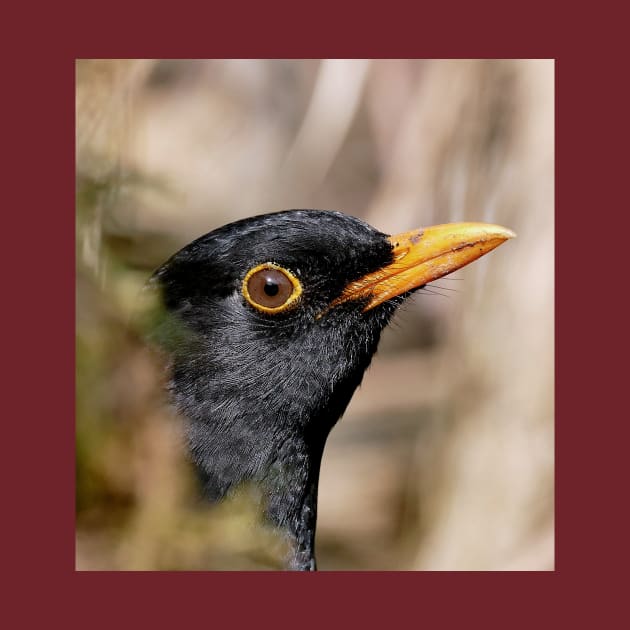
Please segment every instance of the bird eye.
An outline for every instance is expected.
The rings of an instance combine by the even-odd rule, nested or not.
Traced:
[[[247,301],[256,308],[266,313],[277,313],[283,311],[296,302],[302,291],[301,282],[289,271],[272,263],[265,263],[252,268],[246,275],[243,282],[242,292]]]

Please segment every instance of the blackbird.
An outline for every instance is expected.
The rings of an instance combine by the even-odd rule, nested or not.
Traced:
[[[346,408],[374,354],[382,331],[398,307],[416,290],[482,256],[515,235],[501,226],[478,223],[446,224],[389,236],[356,218],[336,211],[289,210],[240,220],[203,235],[178,251],[154,273],[150,283],[159,290],[164,315],[153,334],[169,358],[169,389],[173,405],[185,420],[188,449],[209,500],[218,501],[242,484],[251,483],[262,490],[265,517],[290,541],[286,569],[315,570],[315,536],[319,468],[327,436]]]

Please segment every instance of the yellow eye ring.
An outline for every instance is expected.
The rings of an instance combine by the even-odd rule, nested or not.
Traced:
[[[246,300],[255,308],[260,311],[271,314],[282,312],[295,305],[302,293],[302,286],[296,276],[288,270],[274,263],[268,262],[256,266],[249,270],[243,280],[242,287],[242,293]]]

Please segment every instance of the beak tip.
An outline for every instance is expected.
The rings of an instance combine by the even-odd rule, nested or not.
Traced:
[[[498,225],[487,225],[487,230],[486,234],[488,234],[493,238],[498,238],[504,240],[508,240],[514,238],[518,235],[512,230]],[[480,227],[484,225],[481,223]]]

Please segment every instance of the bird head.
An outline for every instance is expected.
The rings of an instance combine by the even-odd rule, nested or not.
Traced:
[[[292,210],[248,218],[216,229],[182,248],[155,272],[151,283],[159,289],[166,316],[156,328],[154,337],[167,352],[171,363],[170,388],[175,406],[186,420],[189,449],[210,498],[218,499],[243,482],[255,482],[264,490],[266,515],[296,541],[292,568],[312,568],[318,473],[327,434],[346,408],[377,348],[380,334],[399,305],[417,288],[474,260],[514,235],[507,229],[485,224],[450,224],[388,237],[361,220],[335,211]]]

